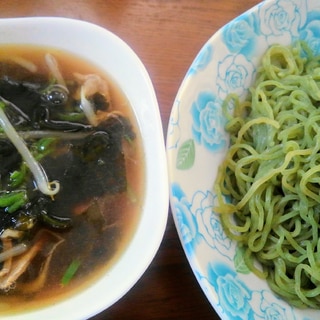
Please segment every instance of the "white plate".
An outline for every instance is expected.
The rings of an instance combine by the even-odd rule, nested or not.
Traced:
[[[53,47],[75,54],[93,63],[111,76],[117,83],[126,95],[132,106],[142,134],[145,156],[146,179],[145,184],[145,200],[139,222],[135,233],[131,241],[115,265],[96,282],[86,289],[68,299],[45,308],[30,313],[13,315],[0,319],[31,319],[87,319],[107,308],[123,296],[137,282],[151,262],[159,247],[162,240],[167,220],[169,198],[166,159],[161,119],[157,101],[152,83],[146,70],[141,61],[133,51],[125,42],[109,31],[93,24],[76,20],[50,17],[32,18],[0,19],[0,44],[6,43],[17,44],[29,44]]]
[[[188,260],[201,287],[210,302],[222,319],[320,319],[320,311],[307,309],[300,310],[291,306],[273,294],[266,282],[251,274],[242,273],[239,264],[240,253],[236,250],[236,245],[225,234],[220,224],[219,217],[212,209],[216,196],[212,190],[218,167],[225,155],[228,144],[228,137],[224,130],[225,120],[221,111],[221,103],[230,92],[234,92],[243,98],[247,93],[247,88],[252,84],[261,56],[269,45],[274,43],[289,44],[300,38],[306,40],[320,54],[320,0],[266,0],[229,23],[211,37],[200,51],[188,71],[175,99],[169,123],[167,139],[167,155],[169,168],[170,200],[175,223]]]

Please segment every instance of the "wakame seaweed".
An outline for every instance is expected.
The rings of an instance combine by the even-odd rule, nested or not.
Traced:
[[[66,229],[72,227],[72,214],[73,208],[78,202],[87,203],[92,199],[107,194],[113,194],[125,192],[127,187],[125,161],[122,146],[123,139],[134,139],[134,134],[128,120],[123,116],[116,114],[101,122],[97,127],[93,127],[85,121],[84,117],[76,116],[82,114],[80,102],[69,97],[66,92],[62,92],[59,88],[43,82],[39,84],[15,81],[5,77],[0,80],[0,98],[6,103],[5,112],[17,131],[21,133],[28,132],[29,136],[25,141],[29,149],[40,163],[49,179],[55,179],[59,181],[61,188],[60,192],[52,198],[43,194],[36,189],[33,177],[26,166],[20,154],[3,133],[0,142],[0,181],[3,194],[8,194],[16,192],[25,192],[26,198],[22,201],[1,207],[1,193],[0,197],[0,234],[6,229],[24,230],[39,225],[46,225],[55,229]],[[91,99],[96,105],[97,110],[108,110],[109,104],[101,94],[95,94]],[[59,133],[56,138],[47,137],[48,129]],[[32,136],[32,131],[36,132],[36,138]],[[39,148],[39,140],[43,144]]]

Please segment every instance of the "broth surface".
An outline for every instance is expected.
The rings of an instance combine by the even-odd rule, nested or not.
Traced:
[[[58,152],[49,160],[44,158],[42,162],[44,168],[48,169],[49,175],[66,170],[62,167],[67,164],[74,177],[79,177],[74,180],[66,178],[68,187],[61,182],[62,191],[66,189],[65,194],[59,193],[55,196],[55,200],[50,208],[59,211],[53,213],[58,216],[72,217],[72,227],[62,231],[49,230],[63,239],[62,243],[57,246],[50,262],[48,275],[45,284],[40,290],[33,292],[24,291],[19,288],[0,293],[0,315],[23,312],[36,308],[40,308],[59,301],[69,296],[88,286],[99,278],[102,274],[112,267],[125,249],[131,239],[139,219],[144,199],[144,161],[142,141],[134,114],[128,101],[121,90],[108,75],[89,62],[68,53],[51,48],[47,48],[27,46],[2,46],[0,52],[0,79],[8,77],[16,81],[41,82],[43,78],[48,78],[48,69],[44,60],[45,54],[49,52],[56,60],[63,77],[67,82],[74,77],[74,73],[85,74],[96,74],[107,81],[111,100],[111,110],[121,113],[129,122],[135,137],[129,141],[123,138],[121,143],[125,170],[125,190],[107,185],[114,183],[114,177],[119,177],[122,173],[106,174],[107,186],[105,193],[88,197],[87,201],[82,201],[88,189],[92,189],[94,182],[102,176],[98,172],[97,179],[93,179],[92,185],[84,186],[80,181],[90,181],[82,177],[86,169],[79,170],[71,163],[65,162],[66,155],[65,150],[77,152],[77,142],[69,141],[67,145],[61,144]],[[34,280],[32,270],[42,268],[44,263],[38,255],[31,263],[26,274],[22,275],[17,281],[27,283]],[[76,261],[78,268],[67,284],[63,285],[62,280],[68,268]],[[21,66],[27,62],[31,62],[39,68],[31,79],[27,66]],[[40,226],[37,231],[49,228]],[[88,151],[88,158],[95,153]],[[100,165],[97,163],[91,167]],[[69,212],[61,214],[65,210]]]

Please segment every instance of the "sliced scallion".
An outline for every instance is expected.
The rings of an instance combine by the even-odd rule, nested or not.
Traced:
[[[26,204],[27,200],[26,192],[24,191],[13,191],[9,193],[4,193],[0,194],[0,207],[7,208],[7,211],[10,213],[14,212],[25,204]]]
[[[61,285],[65,286],[66,285],[69,283],[74,276],[78,269],[80,265],[80,261],[78,260],[73,260],[69,266],[68,267],[63,276],[61,280]]]

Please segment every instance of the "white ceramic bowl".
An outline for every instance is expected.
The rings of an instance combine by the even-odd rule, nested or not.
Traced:
[[[249,273],[247,268],[243,268],[243,261],[235,243],[226,236],[220,223],[219,215],[212,210],[216,198],[213,187],[219,165],[224,157],[230,141],[223,127],[226,120],[222,114],[221,103],[229,93],[235,93],[244,98],[255,78],[256,69],[265,50],[273,43],[289,44],[298,39],[305,39],[320,55],[320,2],[316,0],[266,0],[226,25],[209,39],[200,51],[190,67],[176,96],[169,123],[167,141],[167,152],[169,169],[170,199],[173,214],[177,229],[188,260],[201,287],[210,302],[222,319],[320,319],[320,311],[308,309],[302,310],[293,307],[277,297],[272,293],[266,282]]]
[[[145,201],[139,222],[134,235],[128,246],[119,259],[110,270],[91,286],[66,300],[43,309],[35,310],[30,313],[14,315],[2,318],[15,320],[40,319],[87,319],[107,308],[124,295],[136,282],[141,276],[149,265],[158,249],[163,236],[167,219],[169,197],[168,190],[166,160],[161,120],[158,105],[153,86],[145,68],[139,59],[126,43],[110,32],[100,27],[86,22],[62,18],[41,17],[41,18],[0,19],[0,44],[31,44],[58,48],[80,56],[93,63],[111,76],[124,92],[133,107],[142,134],[146,167]]]

